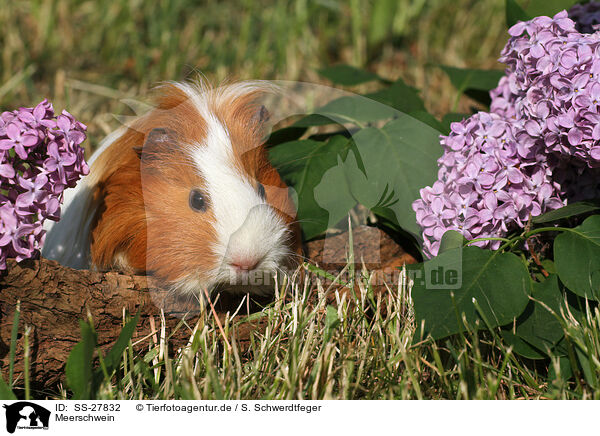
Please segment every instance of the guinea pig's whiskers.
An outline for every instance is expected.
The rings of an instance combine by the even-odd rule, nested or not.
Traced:
[[[312,219],[305,218],[303,219],[299,219],[291,222],[289,225],[306,223],[310,223],[314,224],[319,223],[319,221]]]
[[[304,261],[309,262],[312,260],[306,256],[302,255],[298,253],[293,252],[288,256],[295,258],[296,258],[304,262]]]

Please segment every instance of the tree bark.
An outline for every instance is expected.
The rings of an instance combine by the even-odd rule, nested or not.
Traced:
[[[9,260],[7,272],[0,279],[0,357],[3,378],[7,379],[10,355],[9,350],[15,309],[20,301],[19,333],[15,359],[15,380],[22,379],[24,364],[24,335],[26,327],[30,328],[29,338],[30,352],[30,376],[34,387],[51,386],[62,380],[67,357],[72,348],[80,339],[79,320],[86,320],[91,315],[98,335],[100,348],[106,349],[112,344],[120,332],[125,311],[134,314],[140,309],[141,317],[134,339],[150,334],[150,318],[161,314],[154,301],[161,296],[160,290],[154,288],[152,282],[144,277],[124,275],[114,272],[79,271],[64,267],[53,261],[41,259],[19,263]],[[160,319],[156,320],[155,326],[160,326]]]
[[[173,331],[183,316],[193,328],[200,309],[199,303],[191,298],[185,300],[158,288],[151,278],[112,272],[100,272],[71,269],[44,258],[17,263],[9,259],[7,272],[0,274],[0,366],[4,380],[8,380],[12,326],[17,303],[21,305],[14,368],[14,379],[17,385],[23,385],[25,328],[29,328],[30,378],[33,389],[49,389],[64,381],[65,365],[70,351],[80,339],[79,321],[91,317],[98,336],[99,347],[106,353],[121,332],[125,313],[134,314],[140,310],[140,320],[132,341],[148,337],[137,346],[146,348],[152,339],[153,326],[160,331],[161,321],[161,308],[170,315],[165,316],[167,335]],[[394,271],[404,263],[414,263],[414,259],[384,233],[372,228],[359,228],[353,232],[355,261],[360,265],[362,259],[369,257],[368,267],[380,271]],[[342,268],[345,263],[348,235],[344,233],[323,241],[310,242],[306,248],[307,256],[314,262],[331,271]],[[218,316],[222,320],[227,312],[234,312],[243,297],[221,293],[216,308]],[[190,328],[182,327],[172,337],[169,344],[171,351],[187,345],[191,333]],[[263,324],[247,324],[240,327],[233,333],[241,346],[248,342],[251,332],[261,328]],[[250,310],[259,310],[260,305],[265,303],[264,299],[250,306]]]

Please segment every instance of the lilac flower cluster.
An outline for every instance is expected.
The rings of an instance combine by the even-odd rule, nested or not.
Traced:
[[[74,187],[81,176],[87,174],[89,170],[84,158],[84,150],[80,145],[86,138],[85,132],[86,126],[76,120],[72,115],[65,111],[56,117],[51,104],[45,99],[34,108],[21,108],[17,110],[0,114],[0,270],[6,269],[6,258],[14,258],[18,261],[32,257],[43,245],[45,233],[42,227],[45,219],[58,220],[60,216],[60,208],[65,188]]]
[[[441,139],[445,154],[438,160],[439,168],[438,179],[433,186],[421,189],[421,198],[412,204],[423,232],[425,254],[431,257],[437,254],[441,237],[448,230],[458,230],[468,239],[502,237],[514,229],[524,227],[529,218],[559,207],[570,201],[600,197],[600,33],[589,35],[576,31],[576,24],[563,11],[552,17],[537,17],[527,22],[521,22],[508,29],[511,36],[499,59],[507,65],[507,73],[492,92],[491,113],[480,112],[461,122],[452,124],[450,135]],[[497,249],[501,241],[488,240],[475,243],[480,246]],[[596,14],[597,3],[584,6]],[[582,21],[582,28],[593,25],[593,20]],[[581,8],[575,8],[579,18],[584,16]]]
[[[578,4],[574,5],[569,11],[569,16],[574,22],[575,20],[577,30],[582,33],[593,33],[600,29],[600,3],[596,2],[591,2],[582,5]]]

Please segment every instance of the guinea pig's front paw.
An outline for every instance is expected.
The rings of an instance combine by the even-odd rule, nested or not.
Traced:
[[[122,252],[118,252],[113,258],[112,269],[120,271],[125,274],[132,275],[136,274],[141,272],[132,267],[128,260],[126,255]]]

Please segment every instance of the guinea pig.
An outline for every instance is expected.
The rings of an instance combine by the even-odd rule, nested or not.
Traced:
[[[171,290],[183,293],[199,293],[232,283],[243,283],[251,273],[256,277],[270,276],[276,271],[295,266],[301,250],[300,228],[295,218],[296,211],[287,187],[269,161],[262,139],[267,112],[256,99],[269,89],[262,82],[244,82],[213,88],[203,83],[169,83],[159,87],[153,109],[107,137],[90,160],[90,174],[65,196],[62,220],[48,226],[42,255],[74,268],[118,269],[134,273],[150,273]]]

